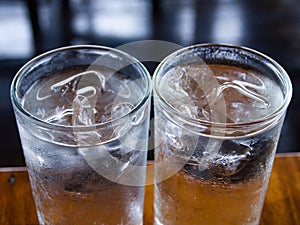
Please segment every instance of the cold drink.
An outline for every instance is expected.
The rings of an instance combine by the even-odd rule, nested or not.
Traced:
[[[265,191],[262,178],[257,178],[250,181],[246,181],[238,183],[228,183],[220,181],[213,181],[198,179],[192,176],[188,170],[182,169],[172,177],[156,185],[156,224],[214,224],[218,225],[229,224],[248,224],[250,225],[259,223],[260,213]],[[186,167],[193,166],[188,163]]]
[[[142,203],[144,198],[143,194],[144,192],[143,187],[127,186],[110,181],[89,168],[77,171],[75,169],[68,171],[58,171],[54,172],[42,171],[37,171],[33,168],[29,167],[29,171],[33,194],[35,198],[38,217],[41,224],[141,224],[143,207]]]
[[[51,52],[37,59],[23,68],[13,84],[17,94],[13,98],[19,130],[39,220],[40,224],[142,224],[145,174],[147,151],[147,143],[149,116],[149,88],[150,79],[146,71],[137,61],[122,53],[111,49],[91,46],[81,47],[61,49],[56,52]],[[37,70],[27,71],[36,66]],[[46,61],[47,65],[39,66]],[[122,67],[122,62],[128,61]],[[112,65],[117,65],[117,69]]]
[[[286,100],[287,91],[282,86],[280,78],[272,77],[272,73],[250,63],[252,58],[241,49],[239,53],[234,47],[199,45],[199,56],[197,46],[178,51],[166,60],[156,72],[154,79],[154,89],[156,93],[155,104],[155,114],[159,121],[155,126],[156,137],[155,200],[155,224],[206,225],[217,224],[228,225],[250,225],[259,224],[260,217],[274,157],[284,116],[284,112],[275,117],[274,113],[279,111]],[[239,54],[246,55],[243,61],[239,61]],[[187,58],[192,62],[186,63]]]

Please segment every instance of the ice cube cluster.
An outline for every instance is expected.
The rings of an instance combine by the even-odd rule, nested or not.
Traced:
[[[278,84],[273,80],[257,71],[244,69],[239,67],[215,64],[211,65],[197,64],[179,66],[173,68],[165,74],[160,83],[160,93],[163,99],[178,111],[194,119],[198,119],[208,121],[226,123],[239,123],[250,122],[264,117],[278,109],[283,101],[283,94]],[[220,120],[224,115],[226,116],[226,120]]]
[[[74,68],[70,68],[57,72],[59,74],[51,74],[37,81],[27,92],[22,100],[22,104],[26,110],[38,118],[50,123],[71,126],[85,126],[107,122],[127,114],[135,105],[138,98],[138,94],[133,92],[128,86],[131,81],[127,76],[121,73],[114,72],[106,68],[100,68],[97,70],[87,70],[86,67],[78,67]],[[133,91],[139,92],[139,88]],[[31,100],[36,98],[36,102]]]
[[[206,149],[205,143],[207,143],[207,140],[203,140],[203,138],[199,138],[198,144],[189,162],[184,166],[184,170],[190,175],[198,179],[214,181],[220,181],[228,183],[232,183],[246,181],[260,174],[266,170],[269,162],[270,156],[273,152],[276,144],[272,138],[258,136],[243,140],[225,140],[221,141],[220,149],[215,149],[215,154],[206,157],[205,154],[209,154]]]

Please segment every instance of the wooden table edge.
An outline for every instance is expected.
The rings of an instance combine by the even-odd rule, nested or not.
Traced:
[[[299,210],[298,202],[300,195],[298,197],[299,190],[292,185],[284,179],[286,176],[280,177],[281,173],[287,173],[291,174],[295,171],[294,177],[295,176],[300,173],[298,161],[300,160],[300,153],[277,153],[275,160],[278,159],[277,164],[285,167],[290,165],[283,171],[278,168],[275,169],[271,175],[271,179],[275,180],[275,186],[269,188],[269,193],[274,192],[272,196],[276,195],[279,201],[276,200],[276,204],[274,207],[274,202],[272,198],[270,198],[265,201],[265,213],[267,212],[268,216],[262,216],[261,225],[280,224],[284,219],[285,224],[292,225],[300,224],[300,220],[299,215],[295,211]],[[7,183],[8,188],[8,192],[13,198],[15,203],[20,197],[24,197],[23,201],[25,205],[16,209],[13,203],[9,209],[10,213],[9,215],[6,208],[7,219],[11,221],[16,219],[16,211],[20,212],[19,217],[27,221],[31,219],[30,221],[37,221],[35,210],[28,178],[26,167],[20,166],[22,167],[0,167],[0,173],[6,177],[4,182]],[[153,195],[154,189],[153,185],[147,185],[145,188],[144,225],[153,225],[154,212],[153,211]],[[8,176],[16,176],[17,185],[10,185],[8,182]],[[287,202],[289,204],[293,203],[292,207],[288,207],[293,211],[288,211],[283,204]],[[283,191],[291,194],[290,196],[282,195]],[[294,195],[292,195],[291,188],[289,190],[289,186],[293,186]],[[287,184],[287,188],[280,188],[283,184]],[[153,165],[154,161],[149,160],[148,164]],[[20,190],[20,184],[27,186]],[[25,182],[21,184],[19,178]],[[278,220],[282,221],[278,223],[273,222]],[[285,221],[287,217],[291,222]],[[280,199],[281,194],[284,198]],[[29,213],[32,216],[28,218]],[[12,223],[3,223],[9,225]],[[26,212],[31,209],[30,213]],[[287,199],[290,201],[282,201]],[[31,205],[31,208],[27,205]],[[1,223],[1,217],[0,219],[0,225]],[[7,197],[6,195],[2,197]],[[296,168],[296,170],[292,169]]]
[[[0,167],[0,172],[10,172],[27,171],[27,170],[26,166],[16,166],[14,167]],[[300,152],[288,152],[286,153],[276,153],[276,154],[275,158],[292,157],[300,157]],[[148,160],[148,165],[150,165],[154,163],[154,161],[152,160]]]

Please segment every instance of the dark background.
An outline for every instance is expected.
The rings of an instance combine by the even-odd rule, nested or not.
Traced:
[[[143,40],[160,40],[172,42],[184,46],[205,42],[216,43],[227,43],[249,47],[265,53],[277,61],[286,69],[292,80],[294,91],[292,102],[289,108],[277,152],[300,152],[300,136],[296,129],[300,124],[299,109],[300,55],[300,1],[296,0],[175,0],[36,0],[0,0],[0,144],[0,166],[17,166],[24,165],[24,161],[9,95],[9,87],[14,75],[23,64],[31,58],[41,53],[51,49],[68,45],[81,44],[94,44],[114,47],[134,41]],[[147,67],[152,74],[156,64],[147,63]]]

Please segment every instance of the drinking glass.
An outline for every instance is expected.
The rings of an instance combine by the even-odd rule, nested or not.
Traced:
[[[144,66],[132,56],[118,50],[101,46],[71,46],[50,51],[33,59],[21,68],[14,79],[11,86],[11,98],[15,114],[34,198],[40,224],[142,224],[146,160],[147,156],[147,141],[149,129],[149,120],[151,84],[150,76]]]
[[[235,224],[254,225],[259,223],[277,144],[288,105],[291,99],[292,87],[288,75],[278,63],[263,54],[248,48],[236,46],[216,44],[200,44],[179,50],[170,55],[159,65],[154,74],[153,81],[155,118],[155,198],[154,208],[155,212],[155,224],[202,225],[231,225]]]

